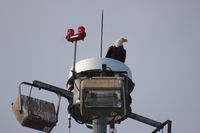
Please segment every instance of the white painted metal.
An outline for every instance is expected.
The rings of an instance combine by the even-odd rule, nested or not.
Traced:
[[[132,75],[131,71],[128,66],[121,62],[113,59],[107,58],[87,58],[89,59],[85,59],[80,61],[76,63],[75,67],[75,71],[78,73],[90,70],[95,70],[102,69],[102,64],[106,64],[109,69],[113,71],[126,71],[127,73],[127,77],[128,75],[129,79],[132,79]],[[72,72],[69,73],[69,79],[72,75]],[[73,66],[71,69],[72,70]]]

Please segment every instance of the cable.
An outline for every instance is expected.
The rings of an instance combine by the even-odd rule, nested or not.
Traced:
[[[75,82],[74,83],[74,84],[78,91],[80,92],[80,90]]]
[[[68,125],[69,133],[71,133],[71,114],[68,114],[68,123],[69,121]]]
[[[32,87],[34,86],[31,86],[29,94],[29,97],[31,97],[32,91]]]
[[[112,124],[111,122],[110,127],[109,133],[117,133],[117,131],[113,122]]]

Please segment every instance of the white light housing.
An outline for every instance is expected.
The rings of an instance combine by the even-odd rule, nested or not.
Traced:
[[[104,115],[108,116],[115,115],[123,115],[125,112],[125,105],[124,82],[124,78],[122,77],[92,77],[94,78],[84,79],[81,82],[81,113],[83,116],[87,116]]]

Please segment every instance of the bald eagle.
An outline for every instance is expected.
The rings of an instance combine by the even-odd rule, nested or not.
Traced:
[[[107,50],[106,58],[110,58],[120,61],[124,63],[126,58],[126,51],[123,46],[123,43],[129,41],[125,38],[121,38],[117,40],[114,45],[109,47],[108,52]]]

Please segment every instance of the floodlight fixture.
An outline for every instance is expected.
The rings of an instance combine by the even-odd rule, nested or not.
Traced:
[[[123,77],[92,77],[94,78],[86,79],[82,80],[81,83],[80,101],[81,101],[80,105],[81,113],[84,116],[103,116],[101,115],[107,116],[111,116],[124,115],[126,112],[125,100],[124,81]]]

